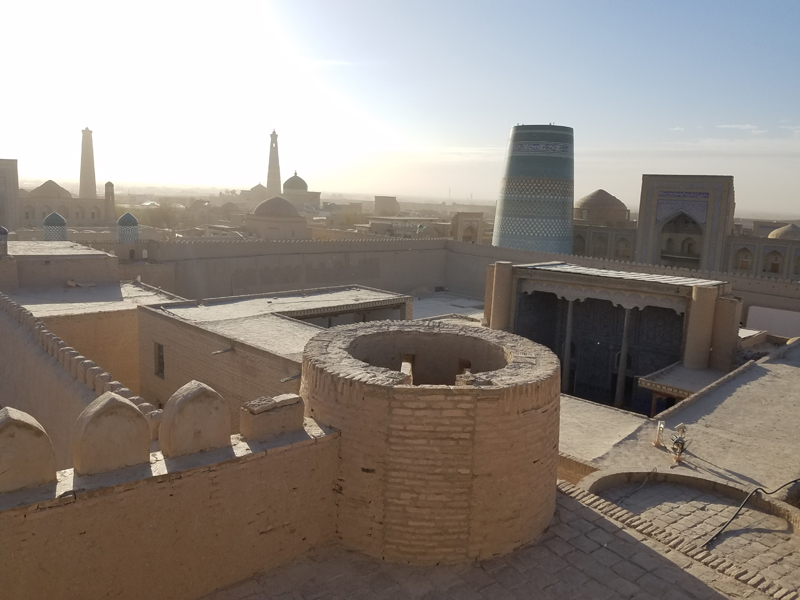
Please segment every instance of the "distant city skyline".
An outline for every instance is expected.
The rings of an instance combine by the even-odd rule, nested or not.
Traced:
[[[643,172],[734,175],[738,214],[758,212],[796,216],[800,186],[800,83],[794,75],[800,58],[795,29],[800,5],[790,0],[764,3],[728,2],[503,2],[494,4],[455,2],[385,4],[346,0],[335,4],[311,0],[302,2],[243,2],[226,5],[198,2],[138,3],[129,10],[110,3],[18,2],[3,8],[11,27],[0,43],[14,91],[4,96],[4,120],[0,126],[0,158],[18,158],[20,178],[78,181],[81,129],[93,129],[97,181],[137,182],[141,185],[245,189],[266,181],[270,131],[278,130],[283,173],[298,173],[316,190],[496,202],[510,128],[517,123],[558,123],[575,128],[575,198],[602,187],[636,210]]]

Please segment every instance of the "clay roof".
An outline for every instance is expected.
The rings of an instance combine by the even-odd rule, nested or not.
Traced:
[[[281,197],[277,196],[262,202],[254,209],[253,214],[260,217],[298,218],[300,215],[296,208],[289,202]]]
[[[619,199],[602,189],[599,189],[578,200],[575,205],[578,208],[619,208],[627,210],[627,206]]]
[[[29,197],[55,199],[69,199],[73,197],[71,193],[67,190],[51,180],[49,180],[30,192]]]
[[[800,240],[800,227],[794,224],[790,224],[772,231],[768,234],[768,238],[777,239]]]

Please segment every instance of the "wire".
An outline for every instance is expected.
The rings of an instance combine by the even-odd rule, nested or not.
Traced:
[[[623,501],[630,497],[642,489],[646,483],[647,483],[651,476],[658,472],[655,466],[649,473],[641,485],[635,490],[622,497],[616,501],[616,505],[621,505]]]
[[[768,495],[772,495],[790,485],[800,482],[800,478],[788,482],[771,492],[766,491],[766,489],[762,487],[757,487],[750,492],[730,519],[723,525],[707,540],[700,546],[705,548],[719,535],[725,530],[741,511],[749,500],[756,492],[761,491]]]

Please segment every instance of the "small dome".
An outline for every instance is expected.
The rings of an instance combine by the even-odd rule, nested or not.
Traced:
[[[768,238],[775,239],[779,239],[800,240],[800,227],[794,224],[790,224],[772,231],[768,234]]]
[[[66,226],[66,221],[63,216],[56,212],[53,212],[46,216],[43,222],[43,226],[51,226],[55,227],[62,226],[60,227]]]
[[[586,209],[595,208],[603,208],[622,209],[627,210],[627,206],[620,200],[604,190],[599,189],[578,200],[575,205],[578,208]]]
[[[33,198],[62,199],[73,198],[72,194],[67,190],[51,180],[49,180],[30,192],[29,196]]]
[[[261,217],[300,218],[299,212],[293,205],[282,197],[274,197],[260,203],[253,211],[253,215]]]
[[[308,192],[308,186],[306,182],[298,176],[295,170],[295,174],[284,182],[283,187],[284,191],[290,190],[293,191],[297,191]]]
[[[118,220],[118,226],[129,226],[133,227],[139,225],[137,218],[129,212],[124,213]]]
[[[6,228],[1,225],[0,226],[0,236],[7,236],[9,232],[8,231]]]

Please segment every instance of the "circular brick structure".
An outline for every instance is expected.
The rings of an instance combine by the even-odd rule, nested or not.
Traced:
[[[504,554],[535,539],[549,525],[555,506],[559,418],[559,362],[551,351],[526,339],[500,331],[432,322],[384,321],[343,326],[321,332],[305,345],[301,391],[311,417],[342,432],[338,478],[338,531],[343,543],[377,558],[421,564],[464,561]]]

